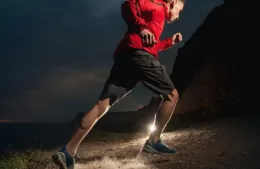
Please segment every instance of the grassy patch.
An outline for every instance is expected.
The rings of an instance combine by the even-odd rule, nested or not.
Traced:
[[[38,150],[33,150],[29,149],[22,152],[19,152],[9,153],[0,157],[0,169],[42,169],[46,168],[46,167],[49,162],[49,160],[44,156],[42,151]]]

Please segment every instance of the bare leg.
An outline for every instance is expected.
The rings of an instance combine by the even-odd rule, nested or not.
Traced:
[[[149,140],[150,143],[155,142],[159,140],[162,133],[169,121],[170,120],[174,110],[178,101],[178,93],[176,89],[174,89],[171,94],[168,95],[169,99],[170,100],[163,100],[157,113],[155,118],[155,122],[154,125],[156,126],[156,130],[152,133],[151,134],[148,140]]]
[[[109,109],[110,108],[109,101],[110,100],[109,98],[102,101],[100,101],[95,105],[93,107],[90,111],[85,114],[81,123],[81,125],[76,131],[72,138],[66,146],[66,149],[68,153],[72,156],[75,156],[78,148],[83,139],[84,139],[95,124]]]

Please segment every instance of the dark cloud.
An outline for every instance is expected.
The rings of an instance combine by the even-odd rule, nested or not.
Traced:
[[[13,0],[9,1],[1,2],[1,16],[0,39],[1,49],[0,54],[1,80],[0,88],[1,98],[0,110],[1,110],[0,118],[15,119],[20,119],[47,120],[51,119],[58,120],[67,120],[73,118],[76,111],[86,111],[95,101],[100,93],[104,82],[109,73],[109,70],[112,65],[112,55],[116,46],[126,30],[126,26],[123,21],[120,14],[120,5],[124,0],[100,1],[73,1],[63,0],[53,1]],[[185,41],[192,33],[211,9],[213,7],[222,1],[218,0],[211,1],[203,0],[201,1],[188,1],[186,7],[181,16],[181,20],[172,25],[166,25],[163,38],[171,35],[176,32],[183,32]],[[112,110],[127,109],[135,109],[137,104],[141,105],[146,103],[152,94],[143,87],[139,87]],[[178,46],[166,52],[161,54],[161,61],[168,67],[172,66]],[[141,93],[147,93],[145,97],[139,97]]]
[[[73,111],[69,108],[73,105],[74,100],[84,100],[84,104],[81,102],[79,102],[77,107],[74,107],[74,111],[86,108],[86,100],[97,99],[99,88],[101,88],[106,78],[92,70],[84,71],[62,67],[61,68],[57,68],[43,81],[42,81],[41,85],[36,88],[32,88],[26,89],[14,97],[6,98],[5,103],[6,111],[13,112],[17,113],[16,116],[20,118],[43,118],[52,117],[50,116],[55,110],[58,112],[63,112],[63,118],[69,117],[67,116]],[[55,117],[55,115],[52,116]]]

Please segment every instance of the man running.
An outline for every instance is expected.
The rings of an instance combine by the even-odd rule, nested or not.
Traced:
[[[62,169],[74,169],[75,158],[78,147],[83,140],[95,124],[111,107],[129,93],[140,82],[154,93],[161,96],[163,100],[156,115],[154,123],[156,130],[152,132],[144,145],[143,150],[145,152],[156,153],[167,155],[172,155],[176,153],[175,149],[170,148],[162,142],[160,137],[164,129],[171,117],[178,100],[178,93],[173,84],[164,66],[159,63],[158,56],[158,52],[163,51],[169,48],[182,40],[182,35],[178,32],[171,37],[164,40],[159,40],[164,27],[165,21],[169,23],[179,18],[179,14],[182,10],[184,6],[184,0],[127,0],[122,4],[121,9],[123,18],[128,25],[128,29],[118,46],[114,54],[114,63],[111,69],[110,74],[105,84],[102,92],[98,101],[89,112],[86,113],[83,118],[80,126],[66,146],[52,156],[53,161]]]

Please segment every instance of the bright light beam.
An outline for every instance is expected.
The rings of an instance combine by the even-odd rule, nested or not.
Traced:
[[[155,125],[153,124],[152,123],[149,127],[150,132],[154,132],[156,129]]]

